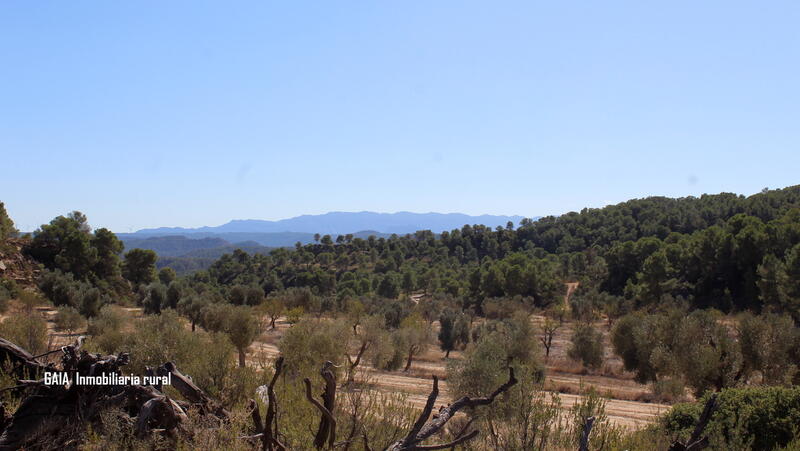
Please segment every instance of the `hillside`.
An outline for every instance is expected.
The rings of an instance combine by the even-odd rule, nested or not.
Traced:
[[[0,278],[10,280],[21,286],[25,287],[34,285],[40,272],[36,261],[23,253],[23,250],[28,241],[24,239],[12,238],[8,238],[4,240],[0,239]]]
[[[745,197],[727,193],[676,199],[653,197],[502,227],[468,225],[448,231],[379,236],[372,233],[320,237],[309,244],[267,249],[254,241],[230,242],[214,237],[168,236],[134,238],[130,243],[179,255],[158,257],[152,251],[129,249],[108,229],[93,229],[80,211],[55,218],[13,249],[14,262],[25,265],[31,255],[46,269],[36,278],[41,294],[60,309],[32,308],[38,295],[28,296],[27,304],[9,301],[4,334],[37,354],[53,348],[52,330],[88,330],[90,350],[107,354],[112,362],[129,352],[137,373],[169,360],[184,368],[202,388],[222,395],[234,409],[243,409],[259,383],[233,368],[236,362],[260,379],[264,364],[286,362],[287,377],[279,382],[285,400],[310,376],[333,380],[324,371],[333,363],[344,397],[367,393],[417,408],[426,405],[429,375],[441,376],[441,402],[489,393],[517,371],[522,392],[502,408],[514,409],[514,419],[545,410],[553,422],[572,421],[570,406],[588,406],[605,424],[636,428],[664,413],[680,416],[681,406],[670,408],[668,402],[703,399],[704,394],[742,388],[744,394],[800,383],[800,222],[800,186]],[[562,430],[562,440],[574,450],[573,432]],[[302,416],[294,402],[278,408]],[[675,431],[654,430],[662,442]],[[780,422],[794,414],[768,413]],[[617,436],[620,449],[635,449],[621,443],[629,436]],[[518,427],[497,416],[503,428]],[[167,263],[177,271],[156,271]],[[791,431],[778,444],[785,445],[795,432]]]

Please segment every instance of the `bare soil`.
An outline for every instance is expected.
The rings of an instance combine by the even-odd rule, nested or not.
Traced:
[[[574,324],[567,321],[556,331],[550,356],[545,364],[546,370],[545,388],[553,393],[558,392],[564,409],[573,406],[590,387],[594,387],[599,393],[607,398],[606,412],[610,420],[617,425],[629,428],[639,428],[653,421],[670,407],[669,405],[640,401],[649,398],[650,391],[647,386],[635,382],[630,374],[624,371],[618,358],[612,353],[608,344],[608,330],[605,322],[597,322],[596,327],[603,332],[606,345],[606,363],[602,369],[589,372],[565,356]],[[446,379],[446,369],[447,361],[438,347],[432,346],[414,360],[409,372],[378,370],[363,362],[356,376],[361,380],[367,382],[380,390],[388,392],[402,392],[408,396],[408,402],[422,409],[431,387],[431,375],[440,377],[440,404],[453,401]],[[279,353],[277,345],[284,333],[291,326],[281,317],[276,323],[276,329],[267,329],[251,347],[248,360],[252,364],[276,357]],[[77,336],[53,330],[55,309],[51,307],[37,307],[38,311],[47,319],[50,338],[50,350],[73,342]],[[542,316],[532,315],[532,322],[538,326],[545,320]],[[125,308],[134,316],[141,316],[141,310],[136,308]],[[460,359],[463,352],[455,351],[450,354],[450,359]],[[15,313],[13,308],[3,316],[10,316]],[[434,329],[438,328],[438,323],[434,322]]]

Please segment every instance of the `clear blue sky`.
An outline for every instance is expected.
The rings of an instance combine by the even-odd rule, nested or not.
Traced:
[[[274,219],[333,211],[424,211],[535,215],[554,214],[651,195],[685,196],[726,191],[746,194],[800,183],[800,2],[673,1],[669,2],[456,1],[382,2],[20,1],[0,3],[0,197],[21,230],[29,230],[75,208],[87,214],[93,226],[125,232],[145,227],[218,225],[234,218]]]

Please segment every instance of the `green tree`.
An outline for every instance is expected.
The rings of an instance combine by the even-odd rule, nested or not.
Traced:
[[[167,286],[171,283],[176,279],[177,275],[174,269],[170,267],[165,267],[158,271],[158,279],[163,285]]]
[[[350,337],[349,328],[346,323],[339,321],[320,321],[304,319],[287,330],[277,346],[285,360],[285,366],[288,373],[295,375],[308,375],[317,373],[321,364],[328,360],[334,363],[341,361],[347,349],[348,338]]]
[[[765,307],[772,310],[781,310],[783,303],[781,295],[781,276],[784,270],[783,264],[774,254],[767,254],[757,269],[758,279],[757,284],[759,291],[759,298]]]
[[[153,282],[144,289],[145,296],[142,301],[145,314],[160,314],[163,308],[167,308],[167,290],[163,285],[157,282]]]
[[[352,384],[355,379],[355,372],[364,357],[371,356],[374,365],[377,367],[383,366],[390,353],[390,338],[389,333],[385,328],[383,318],[378,315],[374,315],[364,318],[360,334],[354,336],[358,350],[354,358],[351,358],[349,353],[345,352],[348,364],[347,371],[347,384]]]
[[[363,318],[366,314],[366,310],[363,303],[356,299],[351,299],[347,301],[346,309],[347,321],[351,326],[353,330],[353,334],[356,335],[358,334],[358,326],[360,325]]]
[[[480,338],[475,346],[468,350],[463,360],[452,361],[448,367],[448,381],[451,385],[454,394],[470,396],[488,395],[496,386],[497,381],[500,381],[505,373],[506,360],[502,342],[497,336],[486,335]]]
[[[225,332],[237,350],[239,355],[239,367],[245,367],[246,363],[245,357],[248,348],[258,336],[260,333],[259,323],[256,318],[251,307],[243,306],[232,308],[227,320]]]
[[[122,271],[125,278],[130,281],[136,286],[143,284],[148,284],[154,281],[156,277],[156,267],[157,255],[153,250],[137,249],[133,249],[125,254]]]
[[[660,344],[659,340],[660,326],[659,317],[655,315],[646,315],[642,313],[634,313],[625,316],[618,320],[612,331],[611,340],[614,351],[622,360],[626,370],[633,372],[637,382],[643,383],[657,381],[659,373],[651,357],[655,349]]]
[[[96,254],[97,258],[93,268],[94,273],[98,278],[106,280],[111,280],[119,278],[120,274],[120,263],[119,254],[123,251],[124,246],[114,233],[104,228],[100,228],[95,231],[91,239],[91,244],[96,250]]]
[[[183,284],[176,280],[171,281],[167,287],[165,303],[163,307],[166,308],[177,309],[179,302],[183,296],[184,288]]]
[[[401,321],[401,326],[397,333],[403,337],[403,341],[406,346],[406,352],[407,356],[404,371],[407,372],[410,368],[414,357],[425,351],[430,342],[430,331],[426,322],[417,314],[413,314]]]
[[[4,240],[9,237],[17,233],[17,231],[12,220],[8,215],[3,202],[0,202],[0,241]]]
[[[270,321],[270,328],[274,330],[276,326],[275,324],[276,320],[285,312],[286,308],[284,304],[280,298],[271,296],[269,297],[260,305],[259,310],[265,313],[269,317]]]
[[[445,358],[449,358],[450,352],[455,349],[457,342],[457,337],[455,327],[457,319],[457,313],[454,311],[449,309],[444,311],[440,317],[440,328],[438,336],[441,348],[445,353]]]
[[[76,278],[86,279],[91,275],[98,258],[98,251],[92,245],[91,229],[87,222],[86,216],[79,212],[75,211],[66,216],[58,216],[48,224],[42,226],[34,232],[34,236],[27,250],[30,255],[50,269],[60,269],[61,271],[73,273]]]
[[[800,322],[800,243],[789,250],[786,255],[785,264],[779,274],[779,289],[781,304],[781,310],[789,314],[794,318],[796,322]]]
[[[201,295],[195,294],[191,294],[191,295],[181,298],[177,305],[177,310],[183,315],[189,319],[191,323],[191,329],[193,333],[196,329],[196,325],[202,321],[204,309],[209,303],[207,299]]]
[[[410,271],[405,271],[403,275],[402,288],[404,292],[408,295],[412,293],[416,286],[416,279],[414,273]]]
[[[790,317],[771,314],[754,315],[748,312],[739,316],[737,328],[738,342],[741,350],[743,371],[746,376],[760,375],[760,382],[769,385],[790,385],[797,374],[800,363],[796,359],[800,354],[800,329],[796,328]]]
[[[377,290],[378,295],[390,299],[396,299],[400,294],[400,285],[397,274],[393,272],[389,272],[381,280]]]
[[[575,330],[571,338],[571,345],[568,351],[568,356],[573,359],[581,361],[584,366],[592,368],[599,368],[603,362],[603,339],[602,334],[589,324],[581,324]]]

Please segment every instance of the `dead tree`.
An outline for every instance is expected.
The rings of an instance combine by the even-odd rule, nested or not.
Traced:
[[[189,402],[175,401],[154,386],[134,384],[84,385],[75,382],[77,377],[121,377],[120,368],[128,364],[130,359],[128,354],[108,355],[92,354],[81,349],[82,339],[75,344],[61,348],[57,351],[62,353],[60,364],[45,365],[39,362],[25,350],[5,340],[0,341],[0,357],[12,362],[31,373],[39,375],[45,371],[58,371],[69,375],[70,383],[63,385],[45,385],[43,380],[18,379],[18,385],[9,389],[24,391],[23,399],[13,415],[8,418],[4,413],[0,422],[0,451],[27,447],[36,448],[37,442],[45,437],[49,440],[48,447],[60,447],[66,445],[65,431],[71,425],[83,423],[99,425],[101,415],[110,409],[117,409],[123,412],[125,422],[131,425],[137,435],[141,437],[154,433],[163,433],[173,438],[179,433],[184,433],[188,408],[197,407],[201,414],[212,413],[222,419],[227,418],[227,412],[198,388],[169,361],[159,368],[159,373],[166,371],[170,373],[175,387]]]
[[[436,400],[439,393],[437,376],[433,376],[433,387],[422,412],[409,433],[402,439],[388,446],[385,451],[432,450],[450,448],[470,440],[480,434],[477,429],[467,433],[465,427],[454,440],[448,443],[437,445],[421,445],[420,443],[439,432],[454,415],[463,408],[473,408],[491,404],[497,396],[504,392],[517,383],[514,373],[513,368],[509,368],[509,380],[496,389],[490,396],[473,399],[467,396],[460,398],[448,406],[440,408],[437,416],[429,420]]]
[[[676,440],[670,446],[669,451],[698,451],[706,448],[709,444],[709,440],[707,436],[701,437],[711,418],[717,407],[717,395],[715,392],[707,401],[690,438],[684,444]]]
[[[321,370],[321,375],[325,381],[325,389],[321,395],[323,402],[322,404],[314,398],[311,392],[311,383],[309,379],[305,377],[304,382],[306,389],[306,396],[309,402],[320,410],[321,414],[320,423],[314,441],[315,448],[322,449],[327,441],[329,448],[334,448],[336,433],[336,421],[333,413],[335,408],[336,386],[335,376],[331,368],[334,366],[332,362],[326,361]]]
[[[586,418],[582,428],[582,431],[579,444],[579,451],[589,451],[589,438],[595,419],[594,415]]]
[[[278,450],[285,451],[285,446],[277,439],[277,426],[276,417],[277,413],[276,398],[274,387],[283,369],[284,358],[281,356],[276,359],[275,364],[275,371],[271,380],[267,388],[267,411],[264,420],[262,422],[257,402],[253,400],[250,401],[251,410],[253,409],[251,413],[257,433],[255,437],[260,438],[263,450],[268,451]]]
[[[160,376],[164,376],[171,375],[172,386],[195,407],[199,409],[202,414],[210,413],[221,419],[228,419],[229,413],[220,404],[206,395],[200,388],[195,385],[193,381],[179,371],[173,362],[167,362],[158,368],[157,373]]]
[[[8,364],[12,365],[12,373],[18,376],[27,376],[32,377],[39,374],[47,368],[47,366],[37,361],[35,356],[34,356],[26,350],[7,340],[0,338],[0,364]]]
[[[551,350],[552,344],[556,331],[560,328],[560,324],[547,318],[543,327],[543,336],[539,338],[545,348],[545,360],[549,359],[549,355]]]

